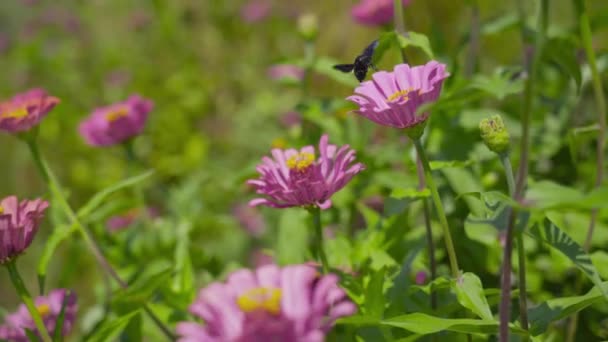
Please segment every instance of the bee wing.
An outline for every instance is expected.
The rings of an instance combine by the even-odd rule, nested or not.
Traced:
[[[367,46],[362,53],[362,55],[366,56],[371,58],[372,57],[375,50],[379,43],[379,40],[376,39]]]
[[[353,70],[354,66],[354,64],[337,64],[339,65],[334,65],[333,68],[343,72],[350,72]]]

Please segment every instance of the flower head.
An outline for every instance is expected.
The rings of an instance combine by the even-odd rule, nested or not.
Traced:
[[[48,95],[44,89],[32,89],[23,93],[17,94],[11,99],[0,103],[0,130],[12,133],[16,133],[28,131],[39,123],[60,101],[58,98]]]
[[[353,7],[351,13],[354,19],[361,24],[371,26],[378,26],[390,23],[393,21],[394,11],[394,0],[361,0],[361,2]],[[403,5],[406,6],[409,4],[410,0],[403,0]]]
[[[71,332],[76,317],[77,305],[77,300],[76,296],[73,292],[63,289],[57,289],[49,292],[48,296],[38,297],[35,301],[35,305],[39,312],[50,335],[53,336],[56,328],[57,320],[65,304],[64,315],[64,319],[62,327],[62,335],[65,336]],[[0,326],[0,340],[5,340],[13,342],[25,342],[29,341],[24,329],[28,329],[38,335],[39,334],[32,318],[25,305],[21,304],[17,311],[5,317],[5,323]]]
[[[261,164],[256,168],[260,175],[259,179],[249,180],[248,184],[255,186],[258,194],[266,195],[266,198],[258,198],[249,202],[250,206],[264,205],[277,208],[300,206],[317,206],[324,210],[331,206],[330,197],[345,186],[355,175],[365,168],[361,163],[352,164],[355,159],[355,152],[347,144],[339,148],[334,145],[328,144],[328,135],[323,135],[320,140],[319,147],[319,158],[315,157],[315,147],[307,146],[299,150],[293,149],[284,150],[278,149],[272,149],[272,158],[264,157]]]
[[[431,61],[424,65],[412,67],[406,64],[397,65],[392,72],[381,71],[374,73],[371,80],[363,82],[355,90],[355,94],[347,98],[359,106],[357,113],[381,125],[394,127],[411,129],[426,121],[429,116],[428,112],[417,115],[418,108],[424,104],[434,102],[439,96],[443,80],[450,75],[445,70],[445,65],[435,61]]]
[[[32,201],[26,200],[22,200],[20,204],[16,196],[10,196],[0,200],[0,264],[4,264],[13,259],[24,251],[31,243],[38,230],[40,221],[42,219],[44,211],[48,208],[48,202],[38,199]]]
[[[245,204],[237,204],[233,209],[233,215],[244,230],[253,236],[257,237],[262,236],[266,229],[266,223],[263,217],[257,208],[253,208]]]
[[[79,131],[87,143],[92,146],[109,146],[121,143],[140,134],[143,130],[148,117],[148,113],[153,109],[153,102],[136,95],[132,95],[125,101],[96,109],[91,115],[80,124]]]
[[[277,64],[272,66],[267,69],[267,74],[270,79],[275,80],[303,81],[305,72],[304,69],[298,66],[289,64]]]
[[[292,341],[323,341],[325,335],[331,328],[337,318],[354,314],[356,306],[347,299],[345,292],[338,285],[337,275],[320,275],[315,268],[305,265],[293,265],[282,268],[275,265],[265,265],[253,271],[245,269],[236,271],[230,275],[225,283],[214,283],[201,290],[195,302],[190,306],[190,312],[204,320],[206,325],[192,322],[183,322],[178,324],[177,331],[181,341],[233,342]]]
[[[240,15],[242,20],[248,23],[254,23],[259,22],[265,19],[270,14],[271,10],[271,3],[267,0],[251,0],[241,7]]]
[[[506,128],[500,115],[495,115],[491,117],[481,120],[480,125],[481,137],[488,148],[495,153],[502,153],[508,150],[510,146],[510,136],[508,131]]]

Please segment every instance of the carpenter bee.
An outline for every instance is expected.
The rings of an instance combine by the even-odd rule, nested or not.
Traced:
[[[372,62],[372,58],[375,50],[378,45],[379,41],[375,40],[367,46],[360,55],[357,56],[352,64],[342,64],[334,65],[335,69],[348,73],[354,70],[354,74],[361,83],[365,78],[369,67],[376,69]]]

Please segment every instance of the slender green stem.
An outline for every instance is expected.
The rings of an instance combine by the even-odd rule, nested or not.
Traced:
[[[520,317],[520,324],[524,330],[528,330],[527,305],[527,301],[526,264],[525,247],[522,232],[518,231],[514,232],[516,240],[518,259],[518,281],[520,293],[519,297]],[[515,182],[512,168],[508,152],[499,155],[501,162],[503,166],[509,189],[509,193],[512,198],[515,194]],[[512,226],[510,230],[514,230]],[[504,271],[502,276],[505,276]],[[510,297],[510,295],[505,297]]]
[[[575,0],[574,3],[578,13],[581,36],[583,44],[591,72],[592,81],[598,116],[598,124],[599,128],[598,133],[596,149],[596,173],[595,188],[601,186],[603,181],[605,140],[606,136],[606,101],[604,96],[602,80],[598,71],[595,53],[593,49],[591,27],[584,0]],[[591,213],[590,221],[585,241],[583,247],[585,251],[589,251],[594,233],[597,218],[598,210],[594,209]],[[575,313],[570,321],[566,341],[571,342],[575,341],[578,322],[578,313]],[[575,287],[577,293],[581,291],[583,282],[582,277],[578,277]]]
[[[473,0],[471,7],[471,27],[469,37],[469,46],[468,55],[465,64],[465,69],[464,71],[465,77],[469,78],[474,74],[477,63],[479,51],[480,43],[479,44],[480,36],[480,18],[478,0]]]
[[[433,178],[428,159],[421,143],[420,139],[414,139],[413,142],[417,152],[421,160],[423,168],[425,172],[425,179],[430,190],[436,211],[443,229],[445,242],[451,269],[452,275],[456,279],[459,275],[459,268],[455,251],[446,215],[445,214],[439,193]]]
[[[401,35],[405,35],[406,33],[404,18],[404,13],[402,0],[394,0],[394,27],[396,32]],[[404,63],[408,63],[408,61],[404,47],[400,49],[402,59]]]
[[[320,208],[317,207],[310,209],[310,211],[313,217],[313,224],[315,233],[314,242],[314,252],[317,258],[321,263],[325,274],[329,271],[329,267],[326,255],[324,250],[323,237]]]
[[[27,308],[39,333],[41,337],[44,342],[51,342],[52,340],[48,332],[41,316],[33,301],[31,296],[24,283],[17,269],[15,259],[6,264],[11,280],[15,288],[21,299]]]

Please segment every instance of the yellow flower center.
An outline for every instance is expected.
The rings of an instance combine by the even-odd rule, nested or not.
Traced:
[[[49,305],[45,304],[41,304],[43,305],[38,305],[36,308],[41,317],[43,318],[51,313],[51,309]]]
[[[407,89],[398,91],[393,94],[386,99],[390,102],[402,99],[406,101],[409,99],[409,93],[413,91],[413,88],[409,88]]]
[[[254,288],[247,291],[237,298],[237,304],[242,311],[247,313],[259,310],[265,311],[274,315],[278,315],[280,311],[281,290],[277,288],[263,288]]]
[[[4,213],[4,209],[1,205],[0,208],[0,215]]]
[[[107,113],[105,119],[109,122],[113,122],[119,119],[127,116],[129,112],[127,108],[125,107],[120,107],[116,109]]]
[[[302,152],[290,157],[287,161],[287,167],[292,170],[294,169],[299,172],[305,171],[309,167],[314,163],[315,157],[313,153]]]
[[[25,117],[29,114],[26,107],[18,107],[20,108],[16,108],[11,111],[6,112],[1,115],[4,118],[14,118],[19,119]]]

